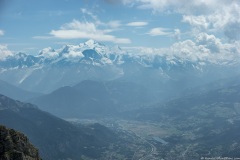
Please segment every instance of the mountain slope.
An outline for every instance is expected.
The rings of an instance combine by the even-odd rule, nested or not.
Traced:
[[[0,81],[0,94],[2,94],[12,98],[15,99],[23,101],[34,98],[35,97],[37,97],[41,95],[42,94],[36,93],[35,93],[27,91],[24,90],[7,83],[8,82],[5,82],[1,80]]]
[[[58,89],[51,93],[31,100],[31,103],[38,105],[42,109],[56,115],[61,117],[68,118],[93,117],[112,116],[119,112],[126,110],[130,110],[137,107],[142,107],[152,102],[154,99],[148,90],[142,86],[134,83],[117,81],[103,82],[94,81],[90,80],[86,80],[81,82],[73,87],[63,87]]]
[[[213,90],[225,88],[235,85],[238,85],[239,83],[240,76],[239,74],[231,77],[224,78],[213,81],[209,83],[203,84],[202,85],[191,88],[187,88],[184,92],[189,95],[194,93],[195,94],[197,93],[195,92],[201,93],[205,93],[211,90]]]
[[[234,106],[237,106],[240,101],[240,83],[238,80],[239,76],[233,77],[226,79],[220,80],[204,85],[191,89],[189,89],[189,93],[186,93],[181,96],[177,98],[174,98],[165,103],[160,103],[153,105],[146,109],[138,110],[144,114],[149,114],[150,118],[152,113],[157,116],[152,116],[152,118],[160,119],[162,118],[161,114],[165,114],[173,118],[185,118],[188,116],[195,116],[203,112],[208,115],[215,114],[217,113],[212,113],[214,109],[218,109],[214,107],[220,106],[224,106],[228,108],[226,109],[232,110],[232,117],[236,111]],[[205,107],[210,107],[211,110],[211,105],[213,110],[208,112],[207,112]]]
[[[136,110],[125,114],[124,116],[128,115],[128,118],[146,122],[147,121],[159,125],[162,131],[167,133],[167,136],[163,137],[170,145],[161,148],[164,151],[162,156],[168,156],[169,150],[174,151],[172,155],[181,155],[181,159],[192,156],[196,159],[203,157],[240,157],[239,147],[240,139],[238,134],[240,129],[240,85],[239,81],[229,80],[236,83],[229,84],[226,81],[226,86],[222,84],[224,87],[206,91],[196,92],[193,94],[189,94],[177,99],[175,99],[163,104],[158,104],[146,109]]]
[[[97,94],[90,96],[86,95],[85,96],[84,91],[80,92],[75,89],[71,87],[63,87],[47,95],[42,96],[35,99],[31,100],[31,103],[37,104],[40,108],[51,113],[64,118],[89,117],[89,116],[94,117],[102,116],[103,115],[107,115],[115,111],[115,106],[111,100],[107,99],[100,99]]]
[[[6,125],[8,127],[13,128],[22,132],[27,135],[32,143],[39,148],[40,154],[42,158],[47,160],[64,159],[79,159],[83,156],[93,158],[101,157],[101,154],[105,151],[106,147],[112,143],[116,140],[115,134],[106,128],[100,125],[101,126],[97,128],[102,128],[103,132],[98,135],[94,130],[94,126],[89,127],[80,125],[81,126],[77,127],[63,120],[49,114],[45,112],[41,111],[32,105],[13,100],[1,95],[0,98],[0,124]],[[102,134],[107,134],[108,136],[100,135]]]
[[[0,125],[0,159],[3,160],[41,160],[41,158],[39,156],[38,150],[31,144],[30,143],[27,137],[23,134],[12,129],[9,129],[4,126]]]

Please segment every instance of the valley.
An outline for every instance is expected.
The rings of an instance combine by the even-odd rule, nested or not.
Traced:
[[[234,125],[227,122],[223,123],[223,121],[220,122],[223,128],[216,127],[216,122],[206,119],[202,119],[202,120],[191,118],[187,121],[176,123],[173,119],[164,120],[156,122],[152,121],[128,120],[109,118],[104,119],[83,119],[67,120],[72,123],[77,124],[84,124],[99,123],[106,126],[112,130],[113,130],[125,140],[129,141],[128,150],[131,151],[127,159],[135,160],[140,159],[144,160],[155,159],[174,160],[177,156],[179,160],[192,159],[200,159],[203,157],[223,157],[236,158],[240,156],[238,151],[239,149],[238,138],[232,136],[231,139],[225,140],[226,136],[232,132],[233,136],[238,134],[239,128]],[[118,145],[114,148],[114,152],[121,148],[121,143],[115,143]],[[240,115],[234,123],[236,124],[240,123]],[[109,150],[108,150],[109,154],[114,154]]]
[[[155,145],[156,145],[157,141],[152,138],[148,138],[150,137],[150,135],[143,135],[142,136],[141,131],[137,131],[128,126],[130,125],[134,125],[138,124],[139,125],[135,128],[141,127],[140,123],[138,122],[134,122],[121,120],[113,119],[77,119],[73,120],[67,120],[76,125],[79,124],[88,124],[99,123],[109,128],[119,135],[123,141],[112,144],[108,150],[104,155],[105,159],[117,159],[126,159],[137,160],[142,159],[140,160],[149,159],[159,159],[159,156],[158,151]],[[116,152],[123,152],[123,149],[124,148],[128,149],[129,154],[125,154],[127,156],[125,157],[117,156]],[[149,133],[153,130],[151,130],[151,126],[148,127],[149,131]],[[125,146],[123,142],[129,142]],[[124,153],[126,153],[126,151],[124,151]],[[144,123],[143,126],[145,125]],[[155,130],[158,131],[160,130]],[[160,134],[155,134],[158,135]]]
[[[240,157],[239,147],[240,111],[240,85],[236,76],[224,82],[217,80],[211,90],[202,90],[202,86],[198,89],[182,95],[182,97],[173,97],[173,99],[151,104],[151,97],[145,97],[149,94],[137,94],[144,93],[144,89],[133,83],[120,82],[111,82],[83,81],[77,85],[72,87],[64,87],[48,95],[44,95],[31,101],[39,103],[38,107],[29,103],[24,103],[10,99],[2,95],[0,99],[0,123],[7,126],[20,130],[29,137],[33,144],[39,147],[41,157],[51,160],[60,157],[75,159],[93,160],[97,159],[104,160],[111,159],[128,160],[175,160],[177,156],[179,160],[198,159],[216,157],[226,157],[235,158]],[[41,111],[41,108],[48,110],[51,114]],[[45,149],[46,143],[51,144],[48,149]],[[91,107],[103,107],[95,109],[88,109]],[[53,115],[59,115],[63,120]],[[61,136],[61,142],[56,141]],[[134,102],[138,99],[142,101]],[[127,91],[131,88],[131,92]],[[132,100],[129,96],[133,96]]]
[[[0,0],[0,160],[240,160],[240,0],[80,0]]]
[[[168,55],[136,56],[124,51],[119,47],[114,49],[92,40],[90,40],[77,46],[68,45],[56,51],[49,48],[45,49],[35,56],[19,53],[0,61],[0,103],[0,124],[17,130],[28,136],[30,141],[39,149],[40,156],[47,160],[54,160],[58,159],[65,160],[174,160],[189,160],[206,158],[223,157],[235,158],[240,157],[239,133],[240,127],[240,100],[239,63],[229,63],[225,66],[221,63],[204,62],[209,65],[176,59],[170,62]],[[69,58],[69,54],[81,51],[83,56],[73,59]],[[46,55],[55,53],[53,57]]]

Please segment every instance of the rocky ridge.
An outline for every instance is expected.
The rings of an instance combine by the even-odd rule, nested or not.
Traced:
[[[38,149],[33,146],[29,141],[27,137],[22,133],[19,132],[12,129],[9,129],[4,126],[0,125],[0,160],[41,160],[41,159],[39,155]]]

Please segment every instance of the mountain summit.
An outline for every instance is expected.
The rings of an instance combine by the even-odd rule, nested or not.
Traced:
[[[219,62],[206,59],[194,58],[196,59],[188,58],[186,56],[192,56],[192,54],[183,54],[183,56],[179,56],[178,54],[160,54],[157,50],[152,53],[143,48],[129,50],[124,50],[118,46],[110,47],[92,40],[89,40],[84,43],[80,43],[79,45],[66,45],[59,49],[54,49],[50,47],[42,49],[39,54],[35,56],[22,53],[11,55],[4,59],[0,60],[0,79],[19,87],[31,91],[48,93],[63,86],[72,86],[84,80],[95,80],[106,81],[120,79],[138,83],[150,87],[147,85],[159,85],[159,82],[164,83],[174,81],[176,82],[185,81],[190,78],[194,84],[203,81],[211,81],[216,77],[223,76],[227,77],[233,75],[239,71],[239,66],[240,64],[231,59]],[[152,77],[150,81],[147,77]]]

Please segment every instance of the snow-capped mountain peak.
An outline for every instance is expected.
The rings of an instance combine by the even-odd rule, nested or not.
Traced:
[[[221,68],[229,66],[230,70],[236,71],[230,67],[234,67],[239,68],[239,63],[233,63],[229,61],[221,66],[220,63],[213,63],[207,59],[197,59],[194,61],[181,55],[179,56],[175,54],[159,54],[158,50],[145,50],[140,48],[132,51],[126,48],[123,49],[118,46],[109,47],[97,42],[93,40],[89,40],[89,41],[75,45],[66,45],[59,49],[54,49],[50,47],[42,49],[37,56],[20,53],[8,57],[4,60],[0,60],[0,79],[9,81],[13,84],[23,86],[30,90],[34,88],[44,92],[49,90],[56,89],[57,87],[76,83],[81,80],[90,79],[111,80],[124,77],[136,80],[134,77],[139,77],[138,80],[140,80],[148,75],[164,81],[169,77],[174,79],[175,75],[179,75],[183,72],[189,72],[189,76],[193,73],[197,75],[202,73],[209,70],[214,70],[214,68]],[[149,80],[143,80],[144,83]]]
[[[92,49],[100,47],[105,47],[105,45],[98,42],[92,39],[91,39],[83,43],[78,44],[80,45],[78,46],[82,48],[87,48]]]
[[[109,47],[94,40],[91,39],[87,41],[78,45],[66,45],[59,49],[54,49],[50,47],[42,49],[37,56],[29,55],[23,53],[19,53],[10,57],[8,61],[19,61],[10,63],[13,68],[15,67],[23,66],[29,66],[29,60],[31,65],[36,65],[33,63],[37,63],[37,65],[54,64],[61,62],[61,64],[77,64],[75,63],[98,65],[98,66],[107,65],[120,65],[128,63],[132,63],[139,64],[146,67],[157,67],[157,68],[165,66],[167,68],[171,68],[171,66],[180,65],[192,64],[196,68],[202,67],[201,63],[212,63],[207,61],[209,59],[203,60],[198,60],[193,61],[184,55],[182,56],[170,54],[158,54],[158,50],[151,50],[151,54],[150,52],[140,48],[137,50],[127,50],[123,49],[118,46]],[[8,64],[7,60],[4,64]],[[147,52],[144,55],[143,52]]]
[[[84,43],[85,44],[88,46],[93,48],[94,46],[99,44],[99,43],[92,39],[89,40]]]
[[[16,54],[16,58],[18,59],[27,57],[28,56],[24,53],[22,52],[20,52]]]
[[[45,48],[41,50],[40,51],[38,55],[41,57],[44,57],[49,59],[52,58],[57,58],[59,56],[58,52],[57,52],[53,49],[50,47],[46,47],[48,48]]]

